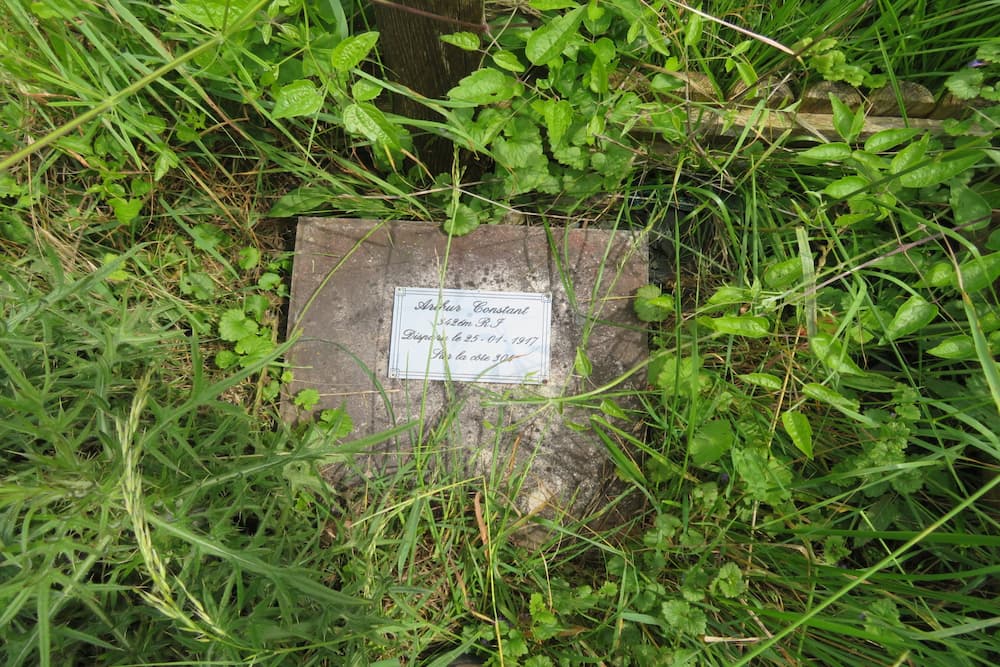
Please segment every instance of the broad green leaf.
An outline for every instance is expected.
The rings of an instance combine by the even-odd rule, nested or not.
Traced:
[[[576,350],[574,365],[574,370],[577,375],[584,378],[590,377],[592,373],[592,364],[586,352],[583,348],[578,346]]]
[[[747,302],[753,300],[753,294],[750,289],[724,285],[717,289],[707,301],[705,305],[713,305],[718,306],[738,304]],[[799,262],[800,267],[802,262]]]
[[[578,7],[563,15],[555,18],[534,30],[528,38],[525,49],[525,53],[530,62],[536,65],[545,65],[560,55],[575,34],[579,25],[584,17],[585,7]]]
[[[299,79],[282,87],[278,92],[272,114],[273,118],[277,119],[316,114],[322,107],[324,100],[324,95],[310,79]]]
[[[810,423],[806,416],[796,411],[788,410],[782,414],[782,423],[787,433],[788,433],[796,447],[811,459],[813,455],[813,450],[812,431]]]
[[[930,136],[926,135],[919,141],[911,144],[905,147],[892,158],[890,165],[890,172],[893,174],[898,174],[907,170],[913,168],[923,160],[928,148]]]
[[[770,264],[765,268],[763,280],[765,285],[772,289],[782,289],[787,288],[795,284],[803,278],[803,265],[800,257],[794,257],[776,263]]]
[[[770,324],[766,318],[757,316],[743,315],[745,316],[722,316],[714,318],[699,319],[719,333],[755,338],[760,338],[770,335]]]
[[[249,336],[256,334],[259,328],[257,323],[251,319],[240,309],[229,309],[224,312],[220,318],[218,326],[219,335],[224,340],[232,342],[239,341]]]
[[[481,43],[478,35],[471,32],[464,31],[439,36],[441,41],[466,51],[476,51],[480,49]]]
[[[705,424],[694,433],[689,442],[689,452],[692,458],[692,462],[697,466],[702,467],[715,462],[732,447],[735,437],[729,422],[724,420],[715,420]]]
[[[492,59],[497,66],[505,70],[519,73],[526,71],[526,67],[513,52],[505,50],[500,50],[491,55]]]
[[[796,161],[805,162],[811,164],[816,164],[824,162],[839,162],[851,157],[853,150],[847,143],[841,142],[833,142],[815,146],[796,154]]]
[[[961,276],[961,281],[958,280],[958,276],[952,276],[954,287],[961,289],[968,293],[976,292],[992,285],[1000,276],[1000,252],[970,259],[960,264],[959,268]]]
[[[899,181],[904,187],[920,188],[927,187],[944,183],[973,167],[981,161],[984,155],[984,151],[973,151],[950,159],[936,159],[905,173],[900,174]]]
[[[783,384],[781,379],[773,374],[765,373],[750,373],[737,376],[742,381],[751,384],[759,386],[772,391],[777,391],[781,390]]]
[[[822,192],[831,197],[838,199],[844,199],[858,195],[862,193],[868,188],[870,184],[869,180],[861,176],[853,175],[840,178],[831,182],[824,188]]]
[[[448,97],[454,100],[479,105],[491,104],[508,100],[518,94],[519,90],[516,80],[500,71],[492,68],[484,68],[476,71],[461,79],[457,85],[448,91]]]
[[[370,101],[376,98],[381,94],[383,87],[377,83],[366,79],[359,79],[352,84],[351,89],[351,95],[355,102],[365,102]]]
[[[637,316],[643,322],[660,322],[667,318],[674,310],[674,298],[670,295],[662,295],[660,287],[653,285],[646,285],[637,290],[635,301],[633,305]]]
[[[930,268],[925,271],[919,286],[942,287],[955,286],[955,268],[953,264],[944,260],[933,263]]]
[[[694,12],[689,12],[688,18],[684,32],[684,46],[689,47],[696,46],[700,40],[702,34],[703,22],[701,15]]]
[[[346,73],[358,66],[370,53],[379,39],[379,32],[370,31],[348,37],[337,44],[331,52],[331,64],[337,72]]]
[[[600,408],[603,413],[608,416],[623,420],[627,419],[627,414],[616,402],[611,399],[603,399],[600,405]]]
[[[534,9],[540,11],[548,11],[578,7],[578,4],[573,0],[530,0],[528,4]]]
[[[885,331],[885,340],[891,341],[918,331],[935,319],[938,313],[937,306],[927,301],[919,295],[913,295],[900,306]]]
[[[872,153],[880,153],[896,147],[900,144],[908,141],[919,134],[921,130],[913,128],[894,128],[880,131],[874,134],[866,140],[864,147],[865,151]]]
[[[977,229],[988,225],[992,216],[992,208],[990,204],[982,195],[963,184],[952,187],[949,202],[952,208],[955,225],[960,226],[969,225],[969,229]]]
[[[313,212],[331,203],[339,193],[326,186],[317,186],[305,185],[290,191],[281,197],[268,212],[267,216],[278,218],[291,217],[308,212]]]
[[[834,372],[849,375],[865,375],[864,371],[847,355],[840,341],[829,334],[820,332],[810,338],[810,345],[819,360],[829,369]]]
[[[392,124],[378,108],[368,103],[354,103],[345,107],[342,117],[345,129],[352,134],[364,136],[369,140],[395,150],[403,148],[398,136],[406,130]]]
[[[871,426],[877,426],[875,421],[859,412],[860,406],[859,401],[847,397],[836,391],[818,383],[807,383],[802,388],[803,395],[831,406],[844,414],[861,423]]]
[[[859,108],[854,112],[842,101],[830,92],[829,97],[833,110],[833,124],[839,135],[848,143],[852,143],[856,140],[864,126],[864,112],[863,108]]]
[[[967,335],[957,335],[945,339],[935,346],[927,351],[928,354],[941,358],[955,360],[963,360],[974,359],[976,356],[976,350],[974,341],[972,337]]]
[[[565,100],[548,100],[545,105],[544,112],[545,121],[551,147],[554,149],[561,144],[562,140],[572,123],[573,117],[573,108],[571,103]]]
[[[469,233],[479,226],[480,222],[478,214],[469,206],[459,203],[454,213],[442,226],[443,230],[447,233],[456,236],[462,236]]]

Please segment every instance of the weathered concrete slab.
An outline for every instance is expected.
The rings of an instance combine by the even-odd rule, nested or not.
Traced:
[[[649,279],[645,241],[625,232],[498,225],[481,227],[467,236],[449,240],[435,224],[302,217],[298,227],[289,316],[289,334],[299,327],[303,334],[287,358],[295,374],[282,408],[287,419],[301,418],[288,398],[306,387],[320,390],[320,409],[344,406],[355,424],[354,438],[374,434],[413,420],[415,426],[359,458],[354,472],[340,468],[326,472],[333,484],[348,485],[360,475],[386,474],[403,464],[419,461],[420,470],[441,470],[440,465],[497,483],[520,482],[517,504],[521,511],[582,514],[604,500],[602,494],[615,479],[603,446],[593,433],[570,425],[587,423],[587,412],[564,400],[614,381],[647,356],[646,334],[633,314],[630,296]],[[394,290],[397,286],[547,293],[553,295],[550,378],[545,385],[521,385],[391,379],[387,373]],[[578,347],[585,350],[594,371],[585,379],[573,371]]]

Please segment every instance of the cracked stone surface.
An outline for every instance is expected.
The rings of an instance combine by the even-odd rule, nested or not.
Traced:
[[[302,217],[298,225],[287,333],[302,332],[287,358],[295,377],[286,389],[282,409],[286,420],[310,418],[292,406],[291,397],[304,388],[317,388],[322,398],[316,410],[343,406],[355,424],[351,439],[375,435],[409,422],[410,426],[356,456],[352,465],[327,468],[323,475],[340,489],[362,481],[368,476],[393,474],[399,467],[413,464],[425,473],[446,470],[507,490],[519,512],[556,518],[588,516],[604,505],[617,480],[603,444],[587,426],[590,412],[579,405],[597,405],[599,398],[568,400],[620,380],[618,389],[631,388],[646,375],[621,379],[648,355],[646,333],[633,314],[631,296],[649,280],[645,240],[628,232],[501,225],[481,226],[470,235],[449,239],[436,224]],[[394,290],[398,286],[548,293],[552,295],[552,338],[549,382],[543,386],[391,379],[387,371]],[[578,348],[584,351],[593,371],[583,378],[573,370]]]

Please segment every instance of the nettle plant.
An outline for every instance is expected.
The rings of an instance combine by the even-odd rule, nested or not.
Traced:
[[[835,125],[843,140],[818,145],[795,155],[801,195],[788,201],[785,209],[799,212],[788,254],[763,258],[761,275],[747,286],[723,285],[678,324],[672,336],[661,335],[647,374],[657,398],[648,406],[654,427],[686,444],[685,461],[698,469],[732,474],[748,500],[791,511],[795,482],[810,460],[826,472],[829,493],[850,488],[874,498],[891,492],[906,497],[920,490],[935,471],[920,465],[908,454],[933,411],[955,414],[948,406],[959,395],[965,413],[999,429],[1000,369],[993,358],[1000,350],[1000,315],[994,286],[1000,275],[1000,231],[991,228],[992,211],[1000,195],[989,177],[998,158],[985,134],[997,129],[998,109],[980,111],[978,124],[954,122],[955,136],[935,136],[917,129],[885,129],[859,143],[865,116],[832,98]],[[638,291],[634,305],[637,316],[648,323],[675,319],[676,299],[652,285]],[[676,466],[655,452],[647,465],[654,482],[677,480]],[[846,427],[859,447],[829,451],[837,443],[823,432]]]

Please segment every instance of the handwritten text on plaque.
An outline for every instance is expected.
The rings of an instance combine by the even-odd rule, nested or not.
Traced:
[[[551,324],[551,296],[547,294],[446,289],[397,287],[395,291],[389,361],[389,376],[393,378],[473,381],[501,383],[543,383],[548,379]]]

